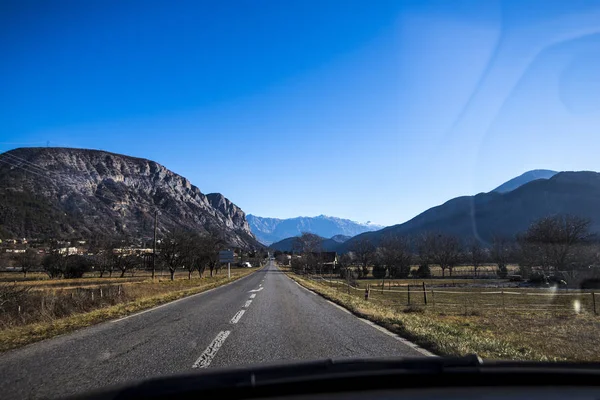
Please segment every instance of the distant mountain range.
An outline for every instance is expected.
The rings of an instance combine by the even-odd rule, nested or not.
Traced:
[[[534,180],[541,179],[548,179],[557,174],[558,172],[550,170],[537,169],[539,170],[533,170],[526,172],[521,175],[510,180],[501,185],[492,191],[499,193],[506,193],[516,189],[521,186]]]
[[[232,246],[247,248],[263,247],[252,234],[244,212],[221,194],[216,193],[205,195],[185,178],[152,161],[102,151],[66,148],[19,148],[0,155],[0,237],[51,238],[88,238],[95,235],[111,237],[152,237],[155,211],[159,212],[158,223],[159,233],[181,228],[202,232],[218,229]]]
[[[385,234],[414,236],[427,231],[434,231],[456,235],[465,241],[474,238],[480,239],[484,244],[490,242],[494,236],[512,237],[519,232],[523,231],[536,219],[555,214],[570,214],[590,218],[592,222],[591,228],[593,232],[600,233],[600,174],[596,172],[561,172],[545,171],[541,174],[536,171],[531,171],[500,186],[494,191],[473,196],[465,196],[452,199],[441,205],[430,209],[402,224],[391,226],[375,232],[368,232],[354,237],[335,248],[341,252],[347,251],[358,239],[366,238],[377,244]]]
[[[325,251],[336,251],[341,244],[352,238],[349,236],[340,235],[336,235],[330,238],[322,238],[320,250]],[[290,237],[277,242],[272,244],[268,247],[273,250],[286,251],[290,251],[294,250],[294,242],[298,237]]]
[[[337,235],[350,236],[354,236],[364,232],[373,231],[383,228],[383,226],[368,223],[359,223],[351,220],[321,215],[314,217],[299,217],[287,219],[268,218],[255,216],[248,213],[247,218],[251,231],[262,244],[269,245],[287,238],[301,235],[302,232],[308,232],[313,233],[325,238],[329,238]]]

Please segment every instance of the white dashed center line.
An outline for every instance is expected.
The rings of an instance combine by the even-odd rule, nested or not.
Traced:
[[[207,368],[231,332],[228,330],[226,331],[221,331],[209,345],[192,366],[192,368]],[[264,289],[261,282],[258,289],[252,290],[249,292],[255,292],[250,295],[250,299],[245,302],[244,307],[246,309],[250,306],[253,300],[256,296],[256,292],[259,292]],[[242,309],[236,313],[230,321],[231,324],[237,324],[244,314],[246,310]]]
[[[210,344],[206,349],[200,356],[192,366],[192,368],[206,368],[208,367],[227,337],[228,337],[231,331],[221,331]]]
[[[238,322],[245,312],[245,310],[241,310],[237,312],[231,320],[230,323],[235,324]]]

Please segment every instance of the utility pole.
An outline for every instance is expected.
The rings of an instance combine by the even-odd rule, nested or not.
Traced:
[[[156,249],[156,245],[157,225],[157,220],[158,210],[155,210],[154,227],[153,251],[152,258],[152,280],[156,279],[155,278],[155,269]]]

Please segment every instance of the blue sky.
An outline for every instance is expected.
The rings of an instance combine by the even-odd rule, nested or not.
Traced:
[[[326,1],[124,1],[5,1],[0,4],[0,151],[23,146],[63,146],[101,149],[151,159],[192,180],[204,193],[221,192],[249,213],[272,217],[324,214],[389,225],[405,221],[428,208],[457,196],[490,190],[526,170],[541,168],[560,170],[600,170],[600,6],[599,1]]]

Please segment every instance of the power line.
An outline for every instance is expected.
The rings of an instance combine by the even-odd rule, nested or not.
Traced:
[[[12,158],[24,163],[29,164],[29,166],[30,166],[42,171],[47,171],[46,169],[30,162],[29,161],[19,157],[7,152],[7,153],[0,154],[0,156],[5,156],[12,157]]]
[[[2,159],[0,159],[0,163],[1,162],[5,163],[13,167],[21,169],[25,171],[26,172],[45,178],[50,180],[54,180],[53,179],[40,173],[33,171],[30,170],[25,168],[20,165],[17,165]]]

